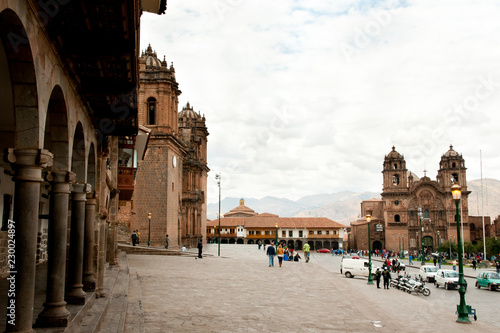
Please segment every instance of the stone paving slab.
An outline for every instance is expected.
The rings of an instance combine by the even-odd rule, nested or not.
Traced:
[[[499,328],[480,322],[475,322],[469,325],[455,323],[456,316],[447,309],[433,304],[422,297],[415,297],[393,290],[377,289],[356,278],[346,279],[336,272],[334,267],[323,267],[315,256],[310,263],[285,262],[282,267],[268,267],[268,261],[262,250],[258,251],[256,246],[228,245],[221,248],[221,257],[217,257],[217,245],[207,245],[205,251],[212,255],[201,259],[173,256],[150,256],[128,255],[128,261],[131,272],[136,272],[139,284],[128,293],[131,299],[135,293],[140,293],[144,322],[144,333],[169,332],[264,332],[268,331],[283,332],[432,332],[448,330],[456,330],[460,332],[497,332]],[[136,320],[129,321],[128,315],[124,332],[137,332]]]

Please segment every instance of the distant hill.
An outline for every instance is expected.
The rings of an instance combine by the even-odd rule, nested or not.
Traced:
[[[262,213],[266,212],[278,215],[282,217],[326,217],[343,224],[348,225],[359,217],[360,213],[360,205],[363,200],[374,198],[380,198],[380,193],[372,192],[358,192],[344,191],[335,193],[311,195],[305,196],[295,201],[284,198],[280,198],[268,196],[261,199],[245,198],[245,205],[258,213]],[[496,216],[500,215],[500,181],[495,179],[483,179],[484,215],[491,216],[492,221]],[[471,193],[469,197],[469,215],[481,216],[481,180],[471,180],[467,182],[468,188]],[[221,201],[221,216],[239,205],[240,198],[227,197]],[[208,204],[207,211],[207,215],[209,219],[216,219],[218,211],[218,203]]]

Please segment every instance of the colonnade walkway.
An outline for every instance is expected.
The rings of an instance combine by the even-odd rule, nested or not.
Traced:
[[[255,245],[236,245],[222,244],[219,257],[217,244],[204,245],[204,259],[195,259],[195,251],[191,249],[192,256],[130,255],[121,264],[128,265],[129,277],[126,304],[126,317],[122,325],[124,332],[142,332],[149,333],[172,332],[436,332],[452,330],[460,332],[498,332],[498,328],[480,321],[469,324],[455,323],[456,316],[447,309],[429,302],[422,296],[414,296],[391,289],[387,290],[375,288],[366,284],[366,278],[345,279],[339,272],[337,263],[329,255],[313,254],[312,262],[284,262],[282,266],[269,267],[266,254]],[[102,332],[111,332],[113,325],[119,325],[118,311],[114,314],[111,306],[103,323]]]

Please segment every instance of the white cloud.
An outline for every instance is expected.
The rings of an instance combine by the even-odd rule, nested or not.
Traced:
[[[451,143],[465,157],[469,180],[480,178],[479,149],[483,155],[483,176],[497,178],[495,171],[500,169],[500,161],[496,156],[499,133],[498,129],[500,97],[500,21],[497,17],[500,1],[483,2],[480,7],[469,1],[316,1],[171,0],[163,16],[143,14],[141,25],[142,50],[150,42],[160,57],[174,62],[181,91],[180,107],[188,101],[206,115],[209,131],[209,202],[218,201],[218,192],[213,175],[220,171],[223,175],[223,196],[263,197],[269,194],[293,199],[309,194],[353,190],[381,191],[383,158],[393,146],[406,157],[408,168],[421,177],[425,168],[431,178],[435,177],[441,156]]]

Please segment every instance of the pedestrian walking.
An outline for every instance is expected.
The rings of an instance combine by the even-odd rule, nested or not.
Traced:
[[[438,262],[439,269],[441,269],[442,263],[442,257],[440,256],[439,255]]]
[[[379,268],[377,268],[375,274],[376,284],[378,289],[380,289],[380,285],[381,273]]]
[[[384,288],[385,289],[389,289],[389,282],[391,278],[391,276],[389,271],[386,266],[383,271],[382,273]]]
[[[500,273],[500,262],[498,259],[496,262],[496,272],[499,273]]]
[[[412,261],[413,258],[411,254],[409,256],[409,265],[412,265],[413,264]]]
[[[433,261],[434,266],[436,266],[437,262],[437,258],[434,256]]]
[[[310,245],[306,242],[303,247],[304,254],[305,260],[306,258],[306,263],[309,262]]]
[[[473,270],[476,270],[477,262],[475,258],[472,260],[472,264]]]
[[[268,246],[267,252],[266,252],[269,258],[269,267],[274,267],[274,256],[276,255],[276,251],[273,245],[271,244],[272,245]]]
[[[262,244],[260,240],[258,242],[258,248],[260,251],[261,247]]]
[[[456,272],[456,266],[457,262],[455,258],[452,262],[454,272],[455,270]]]
[[[132,241],[132,245],[135,246],[136,246],[138,238],[138,236],[135,230],[132,233],[131,237]]]
[[[284,250],[282,246],[283,245],[279,245],[278,249],[277,250],[277,254],[279,263],[279,267],[282,267],[282,265],[284,254]]]
[[[198,250],[198,258],[202,258],[202,254],[203,244],[202,239],[200,239],[197,246]]]
[[[169,236],[170,235],[166,234],[165,241],[166,244],[165,247],[167,250],[169,246]]]

